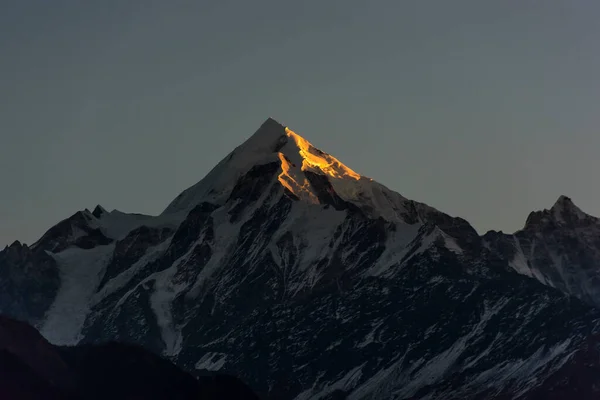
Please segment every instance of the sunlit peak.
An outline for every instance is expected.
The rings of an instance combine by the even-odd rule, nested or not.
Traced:
[[[301,170],[304,171],[313,169],[317,169],[334,178],[349,178],[357,180],[361,180],[361,175],[355,172],[346,166],[334,157],[328,154],[322,152],[316,148],[309,142],[288,128],[286,126],[285,131],[287,136],[294,140],[299,150],[299,153],[302,159],[302,163]]]

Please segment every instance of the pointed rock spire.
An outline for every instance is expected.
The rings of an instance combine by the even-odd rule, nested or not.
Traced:
[[[590,216],[585,213],[578,207],[577,207],[569,197],[561,195],[550,210],[554,218],[558,222],[571,223],[588,218]]]
[[[101,205],[97,205],[94,209],[92,213],[93,216],[97,218],[99,218],[103,215],[107,213],[107,212]]]

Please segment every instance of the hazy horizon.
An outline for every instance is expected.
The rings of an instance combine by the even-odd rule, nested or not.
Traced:
[[[332,0],[326,3],[311,0],[301,3],[261,0],[251,3],[229,0],[216,3],[143,1],[82,3],[74,0],[40,1],[7,0],[0,5],[0,54],[0,177],[3,189],[0,205],[0,245],[37,240],[48,228],[79,210],[100,204],[107,209],[158,215],[181,191],[192,185],[271,116],[358,172],[370,177],[405,196],[469,221],[481,234],[491,229],[513,232],[522,227],[529,212],[550,207],[561,194],[570,197],[584,212],[600,216],[600,191],[594,183],[600,160],[597,156],[600,94],[598,38],[600,4],[590,0],[531,2],[513,0],[484,4],[475,0],[404,2],[385,0],[370,2]]]

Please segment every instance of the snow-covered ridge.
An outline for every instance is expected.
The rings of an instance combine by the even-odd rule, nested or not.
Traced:
[[[253,167],[273,162],[280,163],[279,183],[301,200],[316,203],[318,198],[303,172],[307,171],[328,176],[338,191],[350,197],[360,191],[357,186],[373,180],[361,176],[332,156],[318,149],[305,139],[290,129],[269,117],[253,135],[226,157],[199,182],[185,191],[169,205],[163,214],[169,214],[183,210],[189,210],[201,202],[207,202],[215,204],[222,204],[227,200],[237,181]],[[342,181],[354,181],[355,190],[349,190],[342,185]]]
[[[326,176],[336,195],[342,199],[357,206],[373,217],[382,217],[389,221],[402,222],[408,200],[404,197],[381,184],[352,170],[335,157],[320,150],[299,134],[269,118],[253,135],[226,157],[199,182],[181,193],[165,210],[162,216],[177,213],[185,213],[198,204],[205,202],[221,205],[226,202],[239,179],[254,167],[271,163],[279,163],[280,171],[277,178],[282,187],[282,195],[284,188],[301,201],[312,203],[320,203],[317,191],[308,180],[307,173]]]
[[[552,211],[539,212],[538,229],[515,237],[495,233],[483,241],[467,222],[409,200],[354,171],[286,127],[269,118],[257,132],[216,166],[204,179],[180,195],[159,217],[87,209],[58,224],[39,242],[45,259],[14,255],[18,263],[0,261],[15,270],[41,266],[40,259],[60,275],[60,284],[46,290],[48,305],[42,330],[51,341],[63,344],[112,340],[133,341],[163,354],[189,369],[219,370],[240,375],[275,398],[318,398],[343,394],[351,398],[385,399],[399,397],[462,399],[487,388],[517,391],[547,382],[564,381],[551,375],[565,364],[591,330],[589,310],[565,301],[564,296],[510,271],[509,267],[552,286],[555,282],[598,282],[587,257],[598,232],[589,218],[580,218],[571,202],[562,197]],[[35,296],[41,292],[34,283],[24,290],[21,281],[9,278],[12,292]],[[565,292],[595,294],[591,287],[554,287]],[[589,274],[567,275],[575,261]],[[15,295],[5,310],[28,303]],[[449,388],[445,382],[456,373],[458,387]],[[287,387],[270,386],[275,379],[285,382]],[[561,267],[552,272],[547,265]]]

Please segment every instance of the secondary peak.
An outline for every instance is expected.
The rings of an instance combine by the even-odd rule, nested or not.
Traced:
[[[573,222],[577,220],[582,220],[589,216],[583,212],[580,208],[575,205],[569,197],[561,195],[557,200],[551,209],[555,219],[562,222]]]

